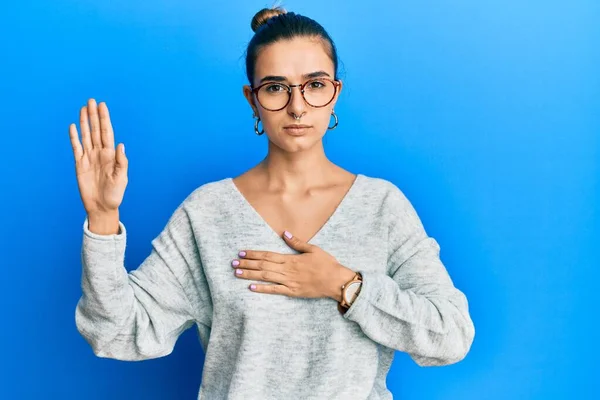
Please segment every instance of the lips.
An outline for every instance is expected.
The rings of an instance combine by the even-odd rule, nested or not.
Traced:
[[[304,128],[308,128],[311,126],[300,124],[293,124],[295,125],[290,125],[283,127],[286,129],[297,129]]]
[[[283,129],[287,132],[286,133],[292,136],[301,136],[305,135],[308,131],[310,127],[311,126],[303,125],[291,125],[286,127]]]

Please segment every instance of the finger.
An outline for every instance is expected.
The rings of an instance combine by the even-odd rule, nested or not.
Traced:
[[[97,107],[96,101],[92,98],[88,100],[88,116],[91,128],[91,136],[92,144],[94,148],[102,148],[102,143],[100,135],[100,125]]]
[[[291,289],[284,285],[278,284],[249,284],[249,289],[254,292],[264,293],[269,294],[278,294],[285,295],[289,297],[296,297]]]
[[[83,155],[83,151],[82,146],[79,140],[77,131],[76,124],[72,123],[69,127],[69,134],[75,160],[76,161],[80,160]]]
[[[83,106],[80,111],[80,124],[83,147],[85,152],[90,152],[93,148],[91,139],[90,132],[88,117],[87,106]]]
[[[304,241],[293,235],[288,231],[284,231],[283,237],[286,242],[294,249],[300,252],[310,252],[314,251],[314,246]]]
[[[281,284],[285,284],[290,278],[278,272],[270,271],[259,271],[249,270],[237,269],[233,272],[235,276],[240,279],[252,280],[266,282]]]
[[[243,250],[239,255],[245,259],[249,259],[264,260],[269,261],[275,263],[284,263],[288,256],[278,253],[271,252],[267,251],[261,251]],[[245,252],[245,256],[241,255]]]
[[[101,141],[104,148],[114,149],[114,134],[107,105],[105,102],[101,102],[98,107],[99,121],[100,125]]]
[[[128,159],[125,155],[125,145],[122,143],[117,146],[115,170],[114,171],[116,177],[123,174],[127,174],[128,163]]]
[[[279,263],[272,262],[264,260],[251,260],[241,259],[239,260],[233,260],[231,264],[233,268],[241,268],[255,270],[260,270],[281,271],[283,264]]]

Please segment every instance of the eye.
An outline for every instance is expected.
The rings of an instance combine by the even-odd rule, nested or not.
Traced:
[[[325,87],[325,85],[323,82],[319,81],[313,81],[309,83],[308,86],[311,89],[319,89],[323,87]]]
[[[265,91],[272,93],[278,93],[276,92],[286,91],[285,87],[279,84],[270,84],[272,85],[268,85],[265,87]]]

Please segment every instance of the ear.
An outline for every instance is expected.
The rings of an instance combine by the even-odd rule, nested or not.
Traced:
[[[338,99],[343,87],[343,83],[341,79],[338,79],[339,83],[337,91],[334,99],[330,105],[333,108],[337,102]]]
[[[252,109],[255,115],[259,115],[258,110],[254,102],[254,98],[251,87],[248,85],[244,85],[243,88],[243,93],[245,97]]]

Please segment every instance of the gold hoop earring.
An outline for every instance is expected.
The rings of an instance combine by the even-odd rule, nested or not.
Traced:
[[[338,124],[338,118],[334,111],[332,109],[332,114],[330,114],[334,117],[335,121],[335,124],[331,127],[328,126],[327,130],[332,130],[336,128]]]
[[[261,121],[259,117],[255,114],[252,116],[256,119],[254,127],[255,133],[260,136],[261,135],[264,133],[264,127],[263,127],[260,132],[258,129],[258,123]]]

